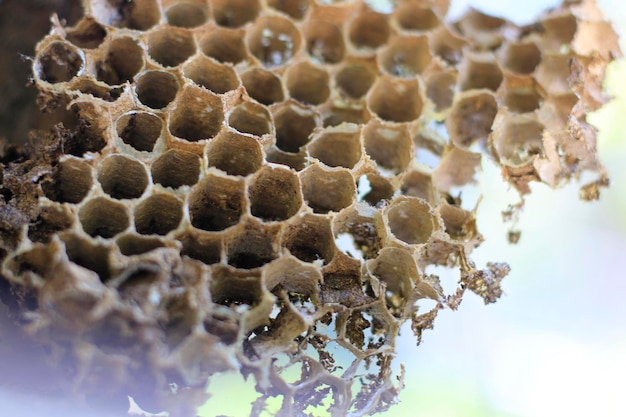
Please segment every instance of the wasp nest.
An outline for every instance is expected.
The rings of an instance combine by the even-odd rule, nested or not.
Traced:
[[[500,263],[478,270],[467,256],[481,241],[473,212],[463,207],[453,191],[473,182],[483,154],[498,162],[506,179],[524,194],[534,179],[556,186],[587,169],[598,173],[598,180],[582,190],[589,199],[608,181],[595,152],[595,130],[585,122],[585,115],[602,104],[601,83],[607,62],[619,53],[616,37],[591,0],[571,1],[524,27],[471,10],[456,24],[444,22],[447,0],[401,0],[390,13],[377,12],[366,1],[250,0],[86,0],[83,19],[70,28],[53,19],[53,30],[37,45],[32,76],[44,110],[66,109],[66,122],[32,143],[26,155],[3,155],[0,221],[3,292],[29,334],[55,347],[56,357],[84,393],[152,395],[174,416],[189,416],[203,399],[205,382],[232,368],[254,377],[261,396],[251,409],[258,415],[269,397],[280,398],[283,416],[323,413],[363,415],[386,409],[394,400],[403,380],[391,367],[399,327],[409,319],[418,339],[442,307],[455,308],[468,288],[491,303],[501,295],[500,282],[509,268]],[[429,265],[444,265],[459,270],[458,289],[445,295],[436,275],[424,274]],[[419,311],[416,302],[424,297],[437,301],[433,311]],[[178,385],[177,395],[165,393],[169,383]],[[332,357],[339,348],[352,359]]]

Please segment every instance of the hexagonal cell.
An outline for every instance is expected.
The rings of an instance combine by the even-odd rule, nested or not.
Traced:
[[[179,138],[193,142],[214,137],[221,129],[224,118],[223,109],[223,105],[220,97],[206,90],[196,86],[187,86],[177,98],[173,110],[170,114],[169,125],[169,130],[171,134]]]
[[[543,97],[535,80],[529,77],[505,77],[503,92],[504,98],[504,104],[508,107],[509,111],[517,113],[523,113],[532,112],[538,109],[541,105],[543,101]]]
[[[211,0],[211,4],[213,9],[214,18],[218,25],[223,26],[236,28],[245,25],[246,23],[254,21],[260,12],[261,7],[258,0]]]
[[[233,29],[217,27],[212,29],[201,38],[199,42],[202,53],[220,62],[236,64],[246,59],[248,55],[244,39],[245,31],[240,29]]]
[[[251,102],[245,102],[233,109],[229,116],[228,122],[230,126],[242,133],[247,133],[256,136],[262,136],[271,133],[272,121],[270,113],[265,106]]]
[[[394,236],[404,242],[410,244],[422,244],[427,242],[431,235],[434,229],[435,219],[431,207],[423,200],[416,198],[403,196],[395,200],[389,207],[386,212],[389,227]]]
[[[300,173],[302,185],[302,191],[304,198],[309,206],[313,209],[315,213],[327,213],[331,211],[337,212],[351,205],[355,201],[356,191],[356,185],[351,173],[345,169],[331,169],[325,168],[317,164],[313,164]]]
[[[346,103],[334,103],[330,106],[327,106],[320,110],[323,116],[323,127],[333,127],[341,125],[342,123],[365,124],[371,119],[371,115],[367,109],[365,103],[361,101],[357,103],[351,103],[351,105],[343,105]]]
[[[91,165],[79,159],[69,158],[62,161],[56,166],[52,175],[52,181],[42,183],[42,188],[46,196],[53,201],[76,204],[81,202],[87,195],[92,187],[93,181]]]
[[[353,61],[355,62],[347,62],[343,64],[339,71],[335,74],[335,78],[337,85],[343,94],[352,99],[359,99],[366,95],[376,79],[377,75],[376,69],[373,65],[363,62]]]
[[[367,8],[363,8],[362,12],[354,19],[349,24],[348,35],[350,40],[355,47],[363,49],[374,49],[386,43],[390,35],[391,31],[388,21],[387,16],[383,14],[374,12]]]
[[[242,228],[236,231],[234,235],[229,238],[226,247],[228,264],[241,269],[251,269],[258,268],[274,260],[278,255],[278,249],[276,233],[265,229],[260,225],[253,222],[247,222]]]
[[[117,237],[116,243],[122,254],[126,256],[130,256],[143,254],[155,249],[160,248],[165,246],[162,240],[158,238],[141,236],[134,234],[128,233]]]
[[[296,54],[300,50],[301,44],[301,39],[299,31],[289,19],[278,16],[262,16],[256,20],[252,27],[248,30],[246,40],[250,51],[266,68],[276,68],[286,65]]]
[[[174,100],[179,89],[178,81],[174,75],[165,71],[145,71],[138,76],[135,85],[135,90],[138,98],[141,103],[153,109],[160,109],[166,107],[170,102]]]
[[[274,167],[266,165],[259,171],[250,184],[248,189],[248,193],[250,200],[250,207],[252,215],[265,221],[279,221],[286,220],[294,215],[299,211],[302,204],[302,198],[300,192],[300,184],[297,176],[290,170],[278,167]]]
[[[84,78],[75,81],[72,87],[84,94],[89,94],[95,98],[110,102],[117,100],[121,95],[123,91],[123,86],[109,86],[93,79],[88,79]]]
[[[286,14],[295,19],[299,20],[303,19],[307,12],[308,11],[309,3],[307,0],[267,0],[267,5]]]
[[[245,176],[255,172],[263,165],[263,154],[260,145],[256,139],[231,131],[224,131],[209,143],[207,150],[207,157],[209,166],[213,166],[224,171],[230,175],[238,175]]]
[[[46,243],[50,242],[53,237],[57,235],[62,231],[71,228],[74,222],[75,214],[70,208],[64,205],[56,204],[57,205],[42,206],[35,220],[28,224],[28,230],[27,235],[31,242],[37,242]]]
[[[50,83],[57,83],[70,81],[70,80],[83,72],[85,68],[85,60],[83,52],[67,42],[54,41],[38,54],[34,62],[34,73],[41,79]]]
[[[275,121],[276,137],[276,147],[285,152],[298,153],[301,147],[307,144],[310,136],[315,128],[321,124],[320,116],[312,109],[293,101],[289,101],[278,106],[272,107],[272,113]]]
[[[487,50],[493,50],[499,47],[502,43],[504,38],[502,33],[505,29],[506,20],[488,15],[472,8],[457,22],[456,27],[461,33],[474,40],[476,44],[476,49]]]
[[[432,74],[427,78],[426,85],[426,95],[435,105],[436,111],[442,111],[450,107],[453,102],[457,81],[458,73],[454,70],[441,70]]]
[[[386,233],[386,229],[380,210],[358,202],[356,205],[335,216],[333,229],[335,233],[337,246],[349,256],[356,259],[368,259],[375,258],[385,243]]]
[[[201,168],[201,162],[199,157],[191,152],[175,149],[170,149],[159,157],[152,163],[151,170],[153,181],[160,184],[165,187],[177,188],[184,185],[193,185],[198,181]]]
[[[481,54],[468,54],[460,70],[460,90],[481,89],[489,89],[495,92],[503,81],[503,75],[502,71],[495,60],[492,54],[486,53]]]
[[[283,101],[284,97],[283,89],[280,78],[272,72],[261,68],[253,68],[241,74],[242,83],[245,87],[248,94],[254,99],[263,104],[268,105]]]
[[[379,256],[374,260],[368,262],[368,268],[371,273],[382,282],[385,283],[386,296],[385,296],[387,307],[395,314],[402,313],[412,292],[412,281],[417,281],[420,275],[417,265],[410,253],[403,249],[387,247],[381,250]]]
[[[135,228],[138,233],[145,235],[151,234],[164,235],[177,228],[180,223],[183,214],[182,207],[182,202],[172,195],[164,193],[158,193],[150,196],[137,205],[134,212],[135,224]]]
[[[191,223],[196,228],[208,231],[220,231],[232,226],[238,224],[244,209],[244,200],[245,184],[243,180],[234,179],[219,175],[210,174],[196,185],[188,195],[188,200],[189,212]]]
[[[292,255],[305,262],[313,262],[317,260],[323,260],[324,265],[330,263],[335,255],[336,249],[329,219],[325,216],[308,214],[297,218],[297,221],[290,225],[283,231],[282,242],[282,246],[288,249]]]
[[[319,160],[330,167],[343,167],[351,169],[360,161],[362,153],[360,140],[361,130],[360,126],[346,123],[336,127],[329,127],[322,130],[316,134],[309,145],[307,146],[310,156]]]
[[[463,209],[457,206],[448,204],[442,204],[437,207],[437,210],[444,223],[445,232],[452,238],[458,240],[465,240],[474,236],[475,234],[475,222],[474,213]]]
[[[114,154],[101,161],[98,167],[98,171],[97,178],[101,185],[104,192],[116,199],[131,199],[140,197],[146,189],[149,182],[147,173],[143,163],[118,154]]]
[[[111,85],[116,85],[121,84],[127,81],[132,81],[134,76],[140,71],[144,64],[144,52],[135,39],[130,37],[124,36],[115,39],[110,42],[108,46],[108,52],[104,61],[98,62],[96,64],[97,79]]]
[[[150,33],[147,41],[148,47],[148,53],[156,62],[165,67],[175,67],[184,62],[196,52],[196,45],[192,33],[187,30],[173,27],[165,27]]]
[[[202,56],[197,56],[190,61],[184,64],[182,71],[184,76],[190,79],[199,86],[207,88],[208,90],[218,94],[222,94],[236,89],[240,83],[235,71],[231,66],[218,63],[212,59]]]
[[[384,70],[391,75],[406,78],[410,78],[415,75],[420,74],[427,68],[431,61],[432,57],[430,51],[428,38],[425,36],[397,36],[390,40],[378,53],[378,58],[381,65]]]
[[[432,203],[434,199],[434,192],[431,175],[432,174],[415,170],[411,170],[403,176],[402,181],[401,190],[403,194],[414,197],[418,197],[430,203]]]
[[[97,273],[101,280],[105,283],[111,276],[111,269],[109,263],[111,248],[109,245],[94,243],[92,241],[74,233],[65,233],[59,236],[64,244],[66,253],[70,261],[74,263]]]
[[[205,1],[203,0],[186,0],[182,1],[177,1],[165,9],[165,16],[168,23],[172,26],[187,28],[192,28],[200,26],[207,22],[209,17],[209,10]]]
[[[92,17],[85,17],[79,21],[74,28],[68,29],[66,39],[73,44],[80,48],[87,49],[93,49],[98,47],[104,40],[107,34],[106,29]]]
[[[144,151],[151,152],[156,142],[162,134],[163,122],[161,118],[149,112],[133,111],[125,114],[116,120],[116,127],[117,135],[127,144],[139,151]]]
[[[267,149],[266,160],[267,162],[284,165],[293,169],[299,171],[305,168],[308,164],[307,155],[306,150],[302,149],[297,153],[285,152],[275,147]]]
[[[394,187],[386,178],[376,173],[369,173],[365,176],[369,185],[369,191],[361,198],[371,205],[375,206],[385,201],[391,200],[394,194]]]
[[[448,117],[446,119],[446,126],[451,140],[457,147],[465,149],[470,147],[474,142],[485,140],[491,131],[491,129],[498,107],[495,97],[490,92],[472,91],[459,96],[449,111]]]
[[[307,51],[312,58],[320,64],[329,63],[338,63],[343,59],[345,52],[345,46],[342,33],[339,27],[331,22],[319,19],[313,19],[308,21],[304,28],[304,35],[306,42]]]
[[[409,164],[412,158],[412,141],[406,126],[400,125],[393,125],[375,120],[368,123],[363,132],[365,151],[380,167],[390,170],[396,174],[405,170]]]
[[[146,30],[157,24],[161,18],[159,5],[156,0],[135,0],[131,2],[104,1],[98,0],[89,0],[92,12],[104,24],[118,27],[141,30]]]
[[[431,7],[429,7],[418,0],[411,0],[409,1],[404,1],[397,6],[393,13],[394,17],[402,28],[406,30],[427,31],[436,28],[441,22]]]
[[[377,116],[386,121],[397,122],[408,122],[416,119],[421,115],[423,104],[422,96],[417,79],[404,79],[394,78],[385,74],[377,80],[368,97],[368,103],[369,107]]]
[[[543,143],[543,135],[544,125],[537,121],[534,117],[526,115],[513,115],[515,116],[504,117],[494,130],[491,140],[494,149],[501,162],[511,166],[520,166],[531,162],[538,156],[543,156],[544,152]]]
[[[535,76],[537,80],[546,91],[550,95],[566,94],[570,92],[571,88],[569,84],[570,72],[570,57],[566,55],[548,55],[544,56],[536,71]]]
[[[291,66],[287,71],[286,76],[286,84],[292,98],[301,102],[308,104],[316,105],[321,104],[327,100],[330,94],[329,79],[328,73],[321,67],[319,67],[307,61],[304,61]]]
[[[457,36],[444,26],[439,27],[441,28],[436,29],[430,38],[431,44],[431,51],[442,59],[447,63],[455,67],[461,60],[463,55],[462,49],[468,44],[465,40]]]
[[[543,32],[541,37],[545,48],[552,52],[559,52],[563,45],[570,45],[574,39],[578,26],[577,17],[569,13],[568,14],[554,15],[542,21]]]
[[[503,47],[502,54],[502,58],[505,68],[517,74],[532,74],[541,61],[541,52],[538,46],[533,42],[509,42]]]
[[[105,138],[105,126],[93,120],[95,114],[99,114],[95,102],[81,102],[80,106],[73,104],[67,113],[69,126],[75,126],[71,134],[64,137],[62,150],[66,154],[82,157],[85,153],[92,152],[101,152],[108,142]]]
[[[182,243],[181,254],[200,261],[206,264],[215,264],[221,262],[222,236],[207,232],[196,230],[191,230],[176,238]]]
[[[213,303],[229,306],[237,306],[246,305],[248,308],[256,306],[263,300],[264,290],[260,277],[260,271],[246,271],[234,270],[231,268],[220,267],[214,269],[210,290]],[[256,317],[249,320],[262,321],[266,321],[266,317]]]
[[[116,202],[104,197],[97,197],[84,204],[80,209],[78,215],[84,231],[93,237],[100,236],[104,238],[110,238],[126,230],[130,225],[130,217],[126,206],[120,203]]]

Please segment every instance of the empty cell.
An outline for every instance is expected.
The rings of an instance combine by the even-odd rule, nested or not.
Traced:
[[[246,269],[251,269],[258,268],[274,260],[277,256],[277,244],[275,234],[267,231],[258,225],[253,223],[248,223],[244,227],[237,231],[235,235],[230,238],[227,244],[227,259],[229,264],[237,268]]]
[[[427,31],[436,28],[441,22],[431,7],[427,6],[418,0],[403,1],[398,5],[394,12],[394,17],[402,28],[406,30]]]
[[[145,199],[136,207],[134,212],[135,228],[138,233],[145,235],[153,234],[164,235],[177,228],[180,223],[183,214],[182,207],[182,202],[172,195],[164,193],[160,193],[152,195]]]
[[[165,16],[168,23],[172,26],[187,28],[192,28],[200,26],[207,22],[209,15],[208,7],[205,1],[201,0],[186,0],[176,2],[170,6],[165,11]]]
[[[74,82],[72,87],[84,94],[88,94],[94,97],[108,102],[112,102],[118,99],[121,95],[123,91],[123,86],[116,86],[112,87],[102,83],[97,82],[92,79],[87,79],[83,78]]]
[[[67,30],[67,40],[80,48],[87,49],[95,49],[103,42],[107,34],[106,29],[92,17],[85,17],[78,22],[78,23],[75,27]]]
[[[421,115],[423,104],[421,93],[417,79],[405,79],[393,78],[389,76],[381,76],[372,89],[368,97],[368,104],[371,110],[382,120],[394,122],[409,122],[415,120]]]
[[[256,20],[253,26],[248,30],[246,39],[250,52],[266,67],[271,69],[286,65],[296,54],[300,48],[301,40],[299,31],[289,19],[278,16],[263,16]]]
[[[457,65],[461,60],[463,56],[463,49],[468,43],[463,39],[454,34],[444,26],[439,27],[441,28],[436,29],[430,37],[431,51],[442,59],[447,63],[453,66]]]
[[[571,76],[570,61],[571,58],[567,55],[549,55],[544,56],[535,73],[535,77],[540,84],[546,91],[550,95],[566,94],[571,92],[571,88],[569,82]]]
[[[267,4],[271,7],[284,13],[295,19],[299,20],[303,19],[307,12],[309,4],[308,0],[267,0]]]
[[[540,157],[544,155],[543,142],[543,134],[544,126],[531,116],[525,115],[515,115],[502,120],[500,125],[494,131],[491,141],[496,154],[503,163],[513,166],[520,166],[532,162],[536,157]]]
[[[543,42],[546,48],[551,52],[559,52],[563,45],[570,45],[574,39],[578,26],[577,17],[571,14],[564,15],[555,15],[546,19],[542,22],[543,32],[541,36]]]
[[[151,152],[156,142],[161,135],[163,123],[160,117],[148,112],[144,112],[132,111],[121,116],[116,122],[116,127],[117,135],[127,144],[139,151],[144,151]]]
[[[42,187],[45,194],[49,199],[60,202],[78,204],[87,196],[92,187],[93,181],[91,165],[81,160],[72,158],[68,158],[61,162],[56,166],[52,176],[52,180],[48,182],[42,182]]]
[[[234,307],[242,305],[255,306],[259,304],[264,298],[265,289],[260,278],[260,272],[243,271],[233,270],[230,268],[214,268],[210,289],[211,296],[214,303]],[[252,317],[248,315],[246,322],[254,320],[262,323],[266,321],[267,317],[258,317],[258,312],[256,317]],[[252,329],[244,330],[244,334],[248,334]],[[254,328],[260,324],[259,322]]]
[[[246,133],[260,137],[267,134],[271,133],[272,121],[270,113],[265,106],[251,102],[245,102],[233,109],[233,110],[229,116],[228,122],[230,126],[242,133]]]
[[[235,179],[228,178],[210,174],[194,187],[188,197],[189,212],[191,220],[191,224],[196,228],[208,231],[220,231],[232,226],[238,224],[244,209],[244,189],[245,185],[244,181]]]
[[[327,100],[330,94],[329,77],[328,73],[322,68],[305,61],[294,65],[289,68],[286,75],[287,79],[286,84],[292,98],[301,102],[308,104],[316,105],[321,104]]]
[[[248,55],[244,39],[245,31],[238,29],[232,29],[219,27],[211,29],[200,41],[200,48],[203,54],[213,58],[222,63],[227,63],[236,64],[246,59]]]
[[[210,142],[207,151],[207,157],[209,166],[213,166],[225,172],[230,175],[238,175],[245,176],[255,172],[263,165],[263,155],[261,147],[257,139],[228,130],[223,132]]]
[[[324,264],[330,263],[335,255],[336,249],[329,219],[326,216],[309,214],[302,217],[298,217],[298,221],[290,225],[285,229],[282,238],[282,246],[288,249],[292,255],[305,262],[313,262],[317,260],[322,260]]]
[[[444,223],[445,231],[452,239],[462,240],[473,237],[475,234],[475,221],[473,213],[465,210],[457,206],[448,204],[443,204],[438,206],[438,211]]]
[[[362,153],[360,140],[361,130],[359,126],[354,124],[344,124],[337,127],[328,127],[316,134],[310,144],[307,146],[310,156],[319,160],[330,167],[343,167],[351,169],[360,161]]]
[[[323,126],[328,127],[337,126],[343,123],[365,124],[370,120],[371,116],[367,110],[364,102],[358,102],[360,103],[350,106],[341,105],[344,103],[337,103],[340,105],[335,105],[322,109],[323,115]]]
[[[221,262],[222,236],[196,230],[192,230],[177,238],[182,244],[181,254],[200,261],[206,264],[215,264]]]
[[[378,174],[372,173],[368,173],[366,177],[368,181],[370,190],[363,196],[363,200],[373,206],[377,206],[380,203],[390,200],[394,194],[394,187],[387,179]]]
[[[93,115],[99,111],[95,109],[95,103],[82,102],[80,108],[77,104],[72,105],[66,115],[66,122],[73,127],[71,134],[64,137],[62,150],[66,154],[70,154],[76,156],[82,156],[88,152],[101,152],[103,148],[107,145],[107,141],[104,136],[105,133],[101,124],[93,122]]]
[[[400,36],[394,38],[389,42],[379,51],[378,56],[379,62],[385,71],[394,76],[409,78],[421,73],[427,68],[431,61],[432,57],[430,51],[428,38],[425,36]]]
[[[319,19],[311,19],[306,25],[304,29],[304,35],[306,42],[306,46],[308,54],[321,64],[326,63],[338,63],[343,59],[345,52],[345,47],[342,33],[339,27],[331,22]]]
[[[523,113],[532,112],[538,109],[541,105],[543,101],[542,91],[540,92],[541,87],[537,83],[533,77],[506,76],[502,92],[504,99],[504,103],[507,107],[509,111],[516,113]]]
[[[153,181],[160,184],[165,187],[177,188],[184,185],[193,185],[198,181],[201,169],[201,162],[199,157],[191,152],[175,149],[170,149],[159,157],[152,163],[151,170]]]
[[[116,202],[104,197],[98,197],[89,201],[80,208],[79,213],[79,218],[84,231],[93,237],[100,236],[104,238],[110,238],[122,232],[128,228],[130,224],[130,220],[128,210],[123,204]]]
[[[475,141],[485,141],[490,132],[498,107],[494,95],[488,92],[469,92],[461,96],[452,106],[446,119],[446,127],[451,140],[457,147],[465,149],[470,147]]]
[[[165,246],[162,240],[158,238],[141,236],[129,233],[119,236],[116,240],[117,245],[123,255],[128,256],[139,255]]]
[[[179,89],[178,81],[174,75],[165,71],[145,71],[139,75],[135,86],[137,97],[141,103],[153,109],[161,109],[167,106],[170,102],[174,100]]]
[[[351,257],[357,259],[371,259],[376,257],[383,246],[386,234],[385,227],[381,213],[378,209],[359,204],[335,216],[333,229],[336,237],[335,241],[338,248]]]
[[[57,83],[69,81],[76,76],[83,73],[85,66],[85,60],[83,52],[67,42],[55,41],[46,47],[43,51],[38,54],[34,64],[35,72],[39,78],[50,83]]]
[[[401,189],[402,193],[409,196],[421,198],[428,202],[433,202],[434,192],[431,175],[432,174],[415,170],[412,170],[403,175]]]
[[[109,260],[111,253],[111,246],[95,243],[80,235],[73,233],[66,233],[59,236],[64,244],[66,253],[70,261],[74,263],[97,273],[101,280],[105,283],[111,276],[111,269],[109,264]]]
[[[252,68],[241,75],[242,82],[249,96],[256,100],[260,103],[266,105],[270,105],[284,100],[284,96],[283,89],[280,78],[272,72],[261,68]]]
[[[184,62],[196,52],[196,45],[192,33],[186,30],[172,27],[166,27],[150,33],[148,40],[148,53],[156,62],[165,67],[174,67]]]
[[[220,97],[197,86],[187,86],[178,97],[175,103],[173,110],[170,114],[169,125],[169,130],[171,134],[179,138],[193,142],[214,137],[221,130],[224,117],[223,110],[223,105]]]
[[[160,10],[157,0],[135,0],[131,2],[123,1],[112,1],[88,0],[91,4],[94,15],[98,17],[104,24],[118,27],[141,30],[146,30],[159,23],[161,17]]]
[[[242,26],[249,22],[254,21],[258,15],[261,7],[258,0],[211,0],[211,2],[213,9],[214,18],[218,25],[234,28]]]
[[[143,49],[138,45],[137,41],[129,37],[121,37],[111,41],[108,48],[108,52],[104,61],[96,63],[97,79],[111,85],[116,85],[121,84],[127,81],[132,81],[134,76],[140,71],[144,63],[143,57],[144,53]]]
[[[353,45],[358,48],[373,49],[378,47],[386,43],[391,31],[388,21],[387,16],[383,14],[373,12],[368,9],[363,9],[363,12],[350,22],[349,27],[349,38]]]
[[[411,295],[412,289],[411,281],[418,279],[420,275],[415,261],[411,254],[404,249],[387,247],[382,249],[378,257],[374,260],[368,263],[368,268],[374,276],[386,284],[386,291],[390,292],[387,301],[389,307],[395,304],[401,304],[402,308]],[[393,301],[401,301],[398,303]]]
[[[248,193],[250,200],[250,205],[252,215],[265,221],[279,221],[286,220],[294,215],[299,211],[302,204],[302,200],[300,192],[300,184],[297,176],[291,170],[275,167],[265,166],[256,174],[248,189]]]
[[[498,89],[503,80],[503,73],[491,54],[486,53],[484,54],[472,54],[468,55],[460,70],[460,89],[463,91],[473,89],[488,89],[494,91]]]
[[[428,203],[420,199],[412,197],[400,197],[391,204],[386,212],[389,227],[394,236],[406,243],[411,244],[422,244],[427,242],[433,232],[434,226],[434,219],[432,211]]]
[[[426,95],[435,105],[437,111],[442,111],[448,108],[452,105],[454,97],[458,74],[455,70],[443,70],[434,73],[427,78],[426,85]]]
[[[402,125],[394,125],[386,124],[376,120],[370,121],[363,131],[365,151],[380,167],[391,170],[396,174],[398,174],[406,169],[412,158],[412,141],[406,126]]]
[[[304,199],[311,208],[317,213],[327,213],[331,211],[337,212],[349,206],[354,202],[356,194],[356,187],[354,179],[349,171],[345,169],[327,169],[317,164],[313,164],[300,173],[302,185],[302,191]]]
[[[28,230],[27,235],[31,242],[37,242],[46,243],[50,242],[53,237],[57,235],[62,231],[68,229],[73,225],[75,217],[75,213],[70,210],[66,205],[51,205],[42,207],[34,220],[28,224]]]
[[[127,199],[138,198],[143,194],[149,183],[148,176],[145,168],[141,162],[118,154],[114,154],[106,158],[99,164],[97,178],[101,185],[104,192],[116,199]]]
[[[289,101],[278,106],[272,108],[272,113],[275,121],[276,137],[276,147],[285,152],[298,153],[301,147],[307,144],[314,129],[321,124],[320,116],[312,109],[293,101]]]
[[[284,165],[293,169],[297,171],[303,170],[308,163],[306,152],[304,149],[297,153],[285,152],[275,147],[273,147],[267,150],[266,161],[272,163]]]
[[[233,67],[218,63],[209,58],[202,56],[197,56],[183,66],[183,75],[191,80],[199,86],[204,87],[213,92],[218,94],[222,94],[235,89],[239,86],[239,81]]]
[[[358,99],[365,96],[375,81],[377,76],[376,68],[364,62],[348,62],[342,66],[335,76],[336,83],[340,90],[348,97],[354,99]]]
[[[541,60],[541,52],[538,46],[533,42],[508,42],[503,49],[503,63],[506,68],[514,73],[523,74],[532,74]]]

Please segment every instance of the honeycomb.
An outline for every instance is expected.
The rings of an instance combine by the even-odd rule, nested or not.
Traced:
[[[34,339],[53,347],[56,363],[72,371],[68,383],[89,396],[131,395],[177,416],[192,416],[207,397],[205,383],[232,369],[254,378],[260,397],[251,407],[251,415],[260,415],[271,399],[281,402],[280,415],[368,415],[388,409],[402,387],[402,372],[395,371],[395,345],[401,325],[408,321],[419,342],[441,308],[456,308],[468,289],[491,304],[501,296],[500,282],[510,269],[502,262],[478,268],[468,256],[483,240],[475,224],[476,209],[463,206],[460,191],[476,181],[483,155],[500,165],[504,178],[524,195],[534,180],[556,187],[588,170],[598,178],[581,189],[582,198],[593,199],[609,181],[596,153],[595,131],[584,118],[607,100],[600,89],[607,63],[619,55],[616,36],[591,0],[569,1],[524,27],[471,10],[455,24],[445,20],[448,0],[404,0],[383,12],[369,1],[275,0],[84,0],[84,17],[71,27],[53,16],[51,32],[38,44],[31,67],[41,109],[63,115],[64,122],[47,133],[38,132],[23,155],[2,151],[0,218],[1,283],[14,317]],[[433,264],[458,270],[457,290],[445,293],[436,275],[424,273]],[[419,299],[433,299],[437,306],[426,312],[416,307]],[[351,359],[332,356],[339,349]]]

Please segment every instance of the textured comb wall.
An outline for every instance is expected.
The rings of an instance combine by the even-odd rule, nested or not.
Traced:
[[[499,283],[509,270],[503,263],[477,269],[467,256],[483,240],[475,225],[475,212],[463,208],[455,190],[473,182],[483,154],[498,161],[506,179],[524,194],[535,179],[556,186],[587,169],[598,173],[598,181],[584,188],[584,197],[593,197],[607,178],[595,154],[595,132],[585,121],[585,114],[603,103],[600,86],[606,62],[619,53],[613,32],[599,17],[592,1],[572,2],[541,17],[535,26],[522,27],[472,11],[455,24],[445,23],[446,1],[405,0],[389,14],[377,13],[362,1],[138,0],[131,2],[86,0],[84,18],[71,28],[54,21],[52,32],[39,43],[32,71],[43,109],[69,112],[75,124],[60,126],[37,149],[31,162],[3,166],[2,245],[2,272],[18,296],[28,331],[63,348],[68,361],[81,370],[84,391],[96,390],[102,380],[114,381],[111,392],[156,392],[172,415],[194,415],[208,377],[233,368],[255,376],[260,397],[251,412],[259,413],[269,396],[281,399],[283,416],[324,412],[361,415],[387,409],[402,386],[402,377],[391,373],[395,342],[401,324],[410,319],[419,341],[441,308],[457,306],[467,288],[492,303],[501,295]],[[430,264],[458,269],[458,288],[445,295],[436,276],[423,274]],[[438,302],[433,311],[419,311],[416,302],[423,297]],[[164,391],[168,383],[191,388],[171,398]],[[331,353],[344,349],[353,359],[339,366]],[[137,386],[143,375],[153,375],[152,386]],[[300,377],[289,383],[286,376],[296,368]]]

